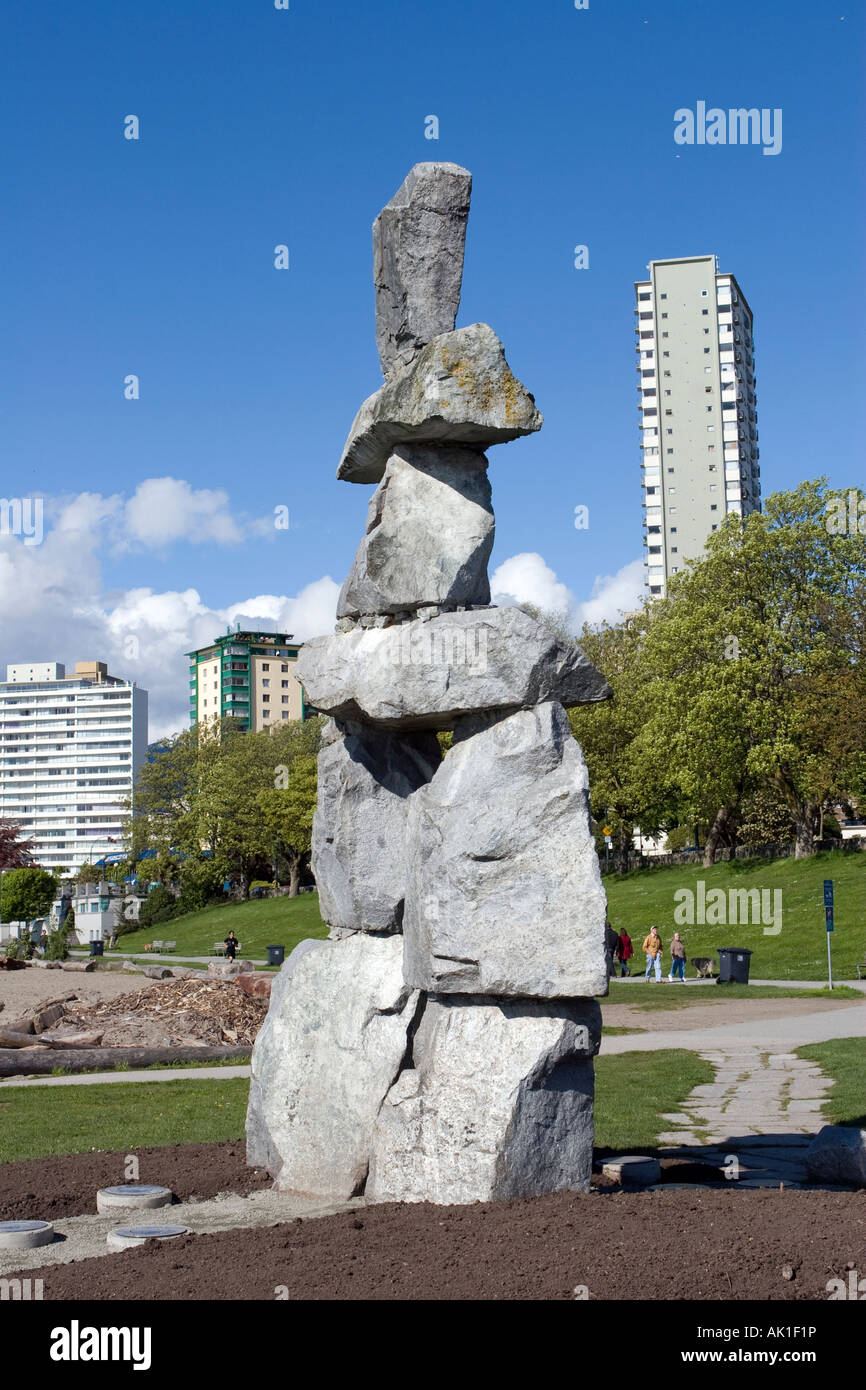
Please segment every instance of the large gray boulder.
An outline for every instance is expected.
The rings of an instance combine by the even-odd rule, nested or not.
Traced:
[[[500,719],[468,718],[456,727],[454,744],[433,780],[411,800],[407,830],[410,857],[403,927],[405,942],[404,971],[409,984],[436,993],[461,993],[555,999],[607,993],[604,935],[606,903],[589,816],[587,767],[561,704],[549,702]]]
[[[810,1177],[834,1183],[851,1183],[866,1187],[866,1130],[855,1127],[825,1125],[813,1140],[806,1153],[806,1165]]]
[[[251,1096],[247,1119],[247,1162],[270,1170],[279,1189],[342,1201],[364,1190],[374,1123],[383,1100],[397,1076],[407,1050],[407,1035],[418,1008],[418,995],[403,983],[401,937],[375,937],[358,933],[342,941],[330,941],[304,955],[288,978],[288,986],[275,994],[253,1050]]]
[[[407,863],[406,824],[411,794],[431,779],[442,757],[435,733],[402,735],[352,723],[340,727],[327,725],[318,759],[318,794],[312,832],[312,867],[319,893],[319,911],[331,928],[377,932],[399,931],[402,922]]]
[[[251,1075],[246,1122],[247,1148],[247,1162],[252,1166],[264,1168],[273,1174],[280,1170],[280,1159],[264,1115],[264,1103],[259,1075]],[[268,1027],[273,1027],[273,1020],[282,1009],[284,997],[288,991],[293,976],[303,958],[328,943],[320,939],[309,938],[301,941],[286,958],[280,970],[273,979],[269,999],[269,1011],[259,1035]]]
[[[376,298],[376,336],[382,370],[386,377],[410,362],[434,336],[453,330],[460,300],[466,233],[472,181],[469,171],[456,164],[444,163],[417,163],[373,224],[374,279]]]
[[[599,1046],[601,1020],[599,1007],[594,1001],[540,1002],[442,997],[429,999],[412,1045],[411,1067],[403,1070],[388,1094],[375,1125],[369,1174],[365,1194],[368,1200],[459,1204],[524,1197],[563,1189],[588,1191],[591,1172],[593,1141],[593,1057]]]
[[[611,692],[607,682],[577,647],[562,642],[542,623],[520,609],[507,607],[444,614],[426,621],[420,619],[383,628],[359,628],[347,633],[313,639],[301,647],[295,670],[309,706],[342,719],[365,721],[385,727],[446,729],[471,712],[529,707],[541,701],[556,700],[567,707],[609,699]]]
[[[388,459],[396,445],[440,442],[480,449],[540,430],[543,418],[536,408],[533,397],[508,368],[502,343],[487,324],[475,324],[434,338],[418,357],[363,403],[351,428],[338,469],[337,478],[355,482],[380,482]]]
[[[491,601],[487,565],[494,538],[494,520],[486,457],[471,450],[430,445],[396,447],[369,505],[367,528],[338,600],[337,617],[391,613],[415,609],[423,604],[487,605]]]

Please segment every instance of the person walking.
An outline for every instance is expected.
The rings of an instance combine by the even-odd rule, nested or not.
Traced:
[[[685,948],[679,933],[675,931],[671,944],[671,971],[668,977],[670,982],[678,978],[681,982],[685,983],[684,969],[685,965]]]
[[[619,944],[616,954],[620,962],[621,972],[622,978],[630,976],[630,969],[628,962],[634,954],[634,950],[632,942],[626,930],[622,928],[620,934]]]
[[[618,934],[606,919],[605,926],[605,954],[608,980],[615,977],[615,960],[620,944],[620,938]]]
[[[661,982],[661,970],[663,943],[656,927],[654,925],[644,940],[642,948],[646,956],[646,963],[645,982],[649,982],[651,970],[654,969],[656,982]]]

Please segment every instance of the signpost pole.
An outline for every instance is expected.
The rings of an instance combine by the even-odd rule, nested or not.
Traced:
[[[824,891],[825,921],[827,936],[828,968],[829,989],[833,990],[831,945],[831,934],[834,929],[834,893],[832,880],[825,880],[823,885]]]

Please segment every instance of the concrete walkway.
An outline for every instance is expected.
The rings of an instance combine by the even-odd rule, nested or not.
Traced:
[[[19,1076],[0,1079],[0,1091],[9,1087],[29,1086],[80,1086],[139,1082],[201,1080],[220,1080],[250,1077],[250,1064],[236,1066],[184,1067],[72,1074],[61,1076]]]
[[[304,1220],[335,1214],[364,1204],[363,1199],[335,1202],[280,1193],[268,1188],[247,1195],[227,1194],[199,1202],[182,1202],[154,1210],[115,1211],[108,1215],[95,1214],[96,1192],[94,1187],[93,1202],[95,1213],[53,1221],[58,1240],[31,1250],[0,1249],[0,1277],[16,1271],[92,1258],[114,1257],[107,1251],[106,1243],[108,1232],[119,1226],[180,1225],[197,1235],[226,1230],[263,1227],[300,1218]],[[41,1214],[38,1196],[34,1196],[33,1207],[28,1219],[51,1219]],[[50,1299],[50,1276],[45,1281],[45,1296]]]
[[[741,1050],[753,1048],[776,1052],[812,1043],[847,1037],[866,1037],[866,1009],[858,1002],[851,1002],[834,1010],[783,1018],[773,1018],[692,1030],[687,1029],[608,1036],[602,1037],[601,1056],[636,1051],[656,1051],[665,1048],[683,1048],[700,1052],[731,1047]]]

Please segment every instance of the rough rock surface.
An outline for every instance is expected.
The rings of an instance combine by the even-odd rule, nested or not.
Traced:
[[[446,729],[469,712],[528,707],[545,700],[556,700],[567,707],[608,699],[611,693],[606,681],[578,648],[562,643],[545,625],[516,607],[448,613],[436,618],[406,622],[383,629],[357,628],[350,632],[313,639],[301,646],[295,673],[304,686],[307,703],[314,708],[346,720],[359,720],[387,727]]]
[[[587,767],[561,704],[550,702],[503,718],[470,717],[457,726],[453,746],[431,783],[411,800],[408,822],[409,864],[404,923],[406,980],[414,986],[436,993],[466,993],[555,999],[604,994],[607,989],[604,931],[606,900],[590,825]]]
[[[431,779],[442,758],[434,733],[403,735],[350,723],[326,727],[325,740],[318,759],[318,794],[312,834],[312,866],[319,892],[319,911],[329,927],[372,932],[393,932],[401,929],[408,857],[405,829],[411,794]]]
[[[587,1191],[590,1181],[593,1139],[593,1058],[600,1040],[601,1011],[595,1001],[542,1002],[430,997],[413,1040],[412,1067],[403,1071],[389,1092],[376,1122],[366,1197],[374,1201],[430,1201],[444,1204],[502,1200],[564,1189]]]
[[[543,418],[535,407],[534,398],[512,373],[506,361],[503,345],[488,324],[476,324],[435,337],[414,361],[363,403],[352,425],[338,469],[337,478],[355,482],[380,482],[389,456],[396,445],[438,442],[482,449],[540,430]]]
[[[376,298],[376,336],[382,370],[386,377],[410,362],[434,336],[454,329],[460,298],[467,223],[471,191],[471,173],[457,164],[441,162],[416,164],[373,224],[374,279]]]
[[[494,521],[486,457],[471,450],[409,445],[397,447],[388,461],[383,478],[371,500],[365,534],[339,598],[336,617],[397,613],[428,604],[488,605],[491,597],[486,567],[494,539]]]
[[[345,940],[322,943],[322,948],[305,954],[289,976],[287,989],[272,991],[271,1006],[253,1049],[251,1094],[247,1118],[247,1162],[270,1170],[282,1190],[343,1200],[364,1189],[375,1118],[406,1054],[408,1033],[417,1010],[419,996],[404,984],[402,976],[402,938],[356,934]]]
[[[866,1187],[866,1130],[854,1127],[826,1125],[817,1134],[806,1153],[806,1165],[810,1176],[826,1181],[854,1183]]]

